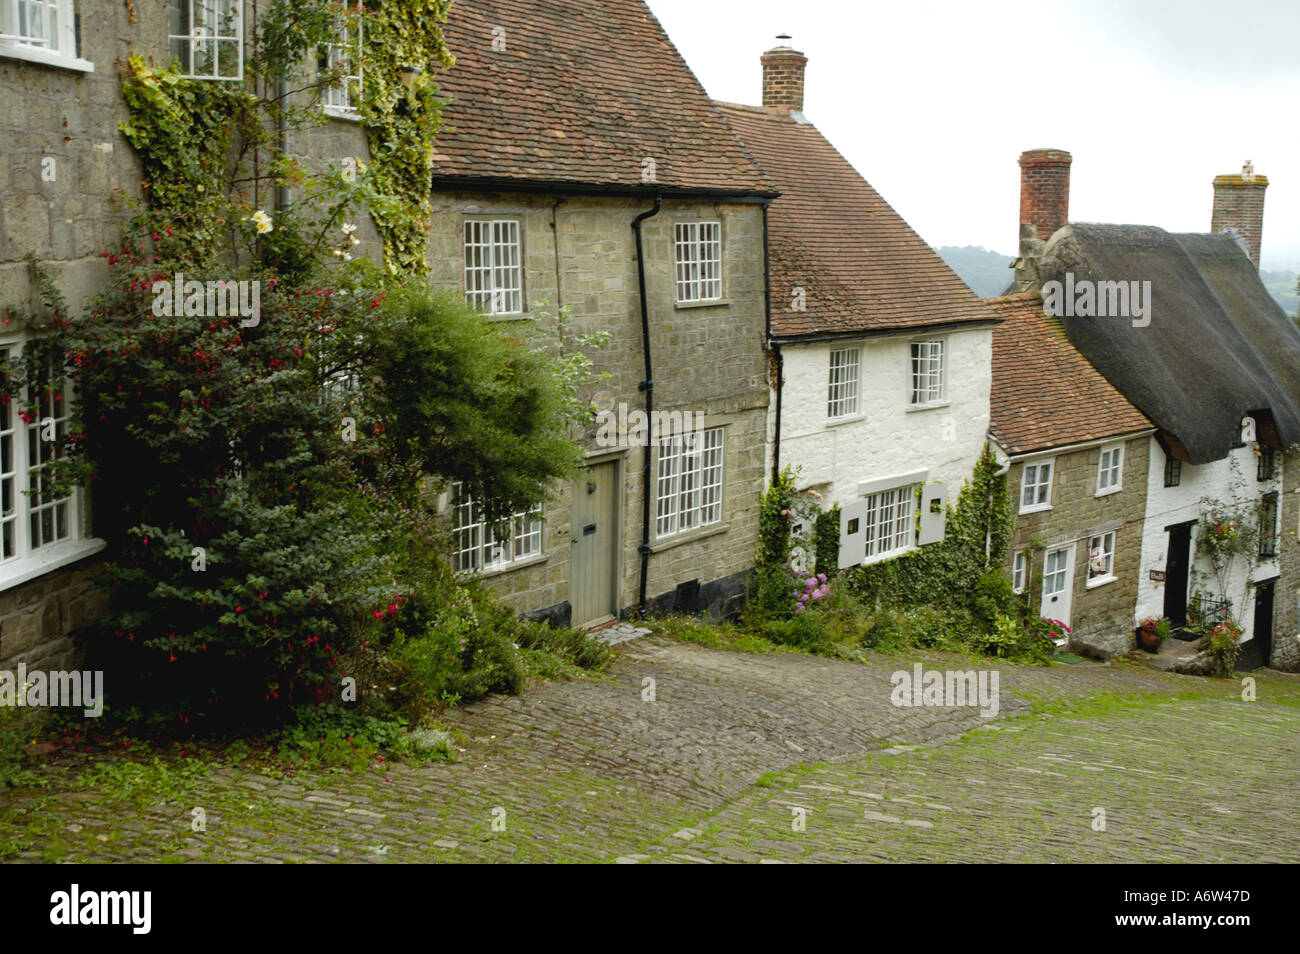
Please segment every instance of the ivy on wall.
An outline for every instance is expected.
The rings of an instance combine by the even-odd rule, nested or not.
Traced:
[[[440,24],[445,23],[451,0],[369,0],[366,6],[365,96],[360,119],[371,151],[373,188],[385,199],[372,206],[372,218],[385,243],[385,262],[389,275],[418,274],[426,270],[425,251],[431,209],[429,196],[433,164],[433,143],[441,123],[441,103],[429,73],[435,63],[450,67],[454,61],[444,41]],[[408,91],[401,81],[403,67],[422,69],[413,89]]]
[[[815,566],[818,572],[833,575],[838,569],[840,538],[840,507],[837,505],[817,515],[814,525],[814,542]]]
[[[228,242],[238,257],[237,237],[257,238],[258,255],[269,265],[299,263],[308,257],[304,250],[283,248],[281,237],[295,230],[252,230],[246,216],[266,204],[272,186],[291,185],[304,195],[295,208],[278,213],[302,226],[319,214],[322,196],[365,205],[384,242],[386,275],[400,277],[424,272],[434,140],[441,124],[441,105],[430,74],[436,65],[449,66],[454,62],[441,32],[452,0],[369,0],[364,7],[347,7],[334,0],[277,0],[259,18],[256,46],[247,58],[244,83],[189,79],[173,66],[155,67],[138,55],[130,56],[122,90],[130,118],[119,126],[139,156],[144,175],[141,188],[159,227],[172,227],[177,243],[203,259]],[[340,22],[364,16],[363,99],[358,114],[371,154],[371,164],[355,187],[343,189],[338,182],[310,183],[296,160],[275,153],[276,124],[299,130],[325,122],[313,97],[279,98],[275,84],[286,80],[301,93],[315,93],[344,79],[320,68],[315,52],[336,39]],[[414,88],[408,91],[402,81],[403,67],[420,71]],[[263,163],[261,153],[269,148],[273,157]],[[336,202],[329,206],[336,214],[346,205]]]
[[[191,248],[201,257],[216,251],[228,226],[227,171],[237,130],[247,126],[241,120],[254,109],[254,95],[238,84],[185,79],[176,69],[151,67],[138,53],[129,56],[123,93],[130,118],[119,125],[138,156],[143,171],[142,190],[149,204],[174,231],[185,233]]]
[[[897,558],[845,571],[850,585],[867,605],[912,607],[921,606],[978,606],[991,599],[1002,608],[1009,603],[1010,585],[1002,572],[1013,530],[1013,507],[1006,479],[987,445],[954,506],[949,506],[944,541],[926,546]]]

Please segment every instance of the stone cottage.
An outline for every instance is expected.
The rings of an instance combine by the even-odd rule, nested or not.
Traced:
[[[590,354],[605,377],[589,393],[602,415],[584,434],[585,470],[538,509],[497,530],[483,523],[477,503],[452,486],[444,502],[454,535],[456,569],[480,574],[517,610],[589,627],[639,609],[727,614],[739,605],[755,553],[769,400],[763,344],[766,316],[764,210],[777,191],[746,153],[644,3],[581,0],[560,4],[529,0],[465,0],[456,4],[445,35],[457,62],[438,80],[448,103],[436,148],[428,263],[434,285],[458,290],[506,329],[525,328],[564,307],[575,334],[607,332],[608,344]]]
[[[1278,547],[1287,477],[1295,478],[1293,449],[1300,437],[1300,333],[1260,283],[1257,271],[1264,179],[1247,166],[1241,177],[1217,178],[1213,234],[1172,234],[1152,226],[1067,224],[1069,155],[1056,150],[1036,150],[1021,157],[1022,168],[1043,172],[1022,179],[1021,256],[1017,263],[1017,288],[1042,290],[1045,308],[1059,317],[1070,344],[1156,426],[1147,454],[1147,497],[1137,589],[1137,617],[1165,616],[1181,627],[1190,612],[1210,621],[1230,617],[1244,627],[1243,664],[1295,668],[1300,662],[1294,570],[1280,556],[1294,557],[1294,543]],[[1224,513],[1259,532],[1251,552],[1215,569],[1206,546],[1207,520]],[[1250,198],[1223,191],[1252,189]]]
[[[1074,651],[1105,657],[1132,649],[1139,569],[1147,495],[1149,442],[1155,428],[1071,346],[1058,319],[1045,314],[1039,294],[1027,291],[987,300],[1005,320],[993,332],[993,382],[990,432],[1000,459],[1005,460],[1016,517],[1006,571],[1030,612],[1061,621],[1071,628],[1069,647]]]
[[[140,170],[131,147],[118,127],[128,116],[122,94],[121,64],[134,52],[160,67],[175,59],[184,75],[205,83],[239,82],[252,36],[255,2],[208,4],[187,0],[126,4],[112,0],[11,0],[0,4],[0,133],[6,160],[0,167],[0,307],[26,314],[40,309],[25,256],[32,253],[54,280],[71,309],[78,311],[105,281],[108,272],[100,253],[118,248],[120,231],[132,214],[131,201],[141,199]],[[51,446],[43,441],[36,426],[17,421],[9,404],[0,409],[0,498],[0,670],[25,662],[31,668],[60,669],[73,665],[75,654],[70,634],[106,611],[104,595],[90,581],[105,544],[95,537],[90,495],[82,490],[59,500],[31,498],[23,492],[35,483]],[[352,54],[358,70],[347,84],[320,93],[324,125],[288,135],[289,152],[345,170],[369,155],[356,119],[363,64]],[[0,349],[11,355],[24,346],[17,321],[5,321],[0,332]],[[338,66],[360,40],[340,28],[339,43],[329,48],[326,59]],[[381,255],[372,226],[362,220],[358,252]],[[277,197],[266,195],[260,201],[270,210]]]
[[[825,506],[841,506],[841,568],[890,558],[944,538],[945,504],[969,476],[983,448],[988,428],[992,330],[999,320],[803,115],[805,56],[784,43],[763,55],[763,106],[718,104],[725,118],[781,194],[769,210],[772,315],[768,338],[775,367],[767,458],[773,474],[788,465],[797,472],[797,488],[821,493]]]

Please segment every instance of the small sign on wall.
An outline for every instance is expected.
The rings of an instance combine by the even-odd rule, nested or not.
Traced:
[[[1164,570],[1149,570],[1149,577],[1152,582],[1163,583],[1166,579],[1166,574]]]

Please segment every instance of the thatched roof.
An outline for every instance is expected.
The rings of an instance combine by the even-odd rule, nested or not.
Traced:
[[[1195,464],[1224,458],[1238,437],[1240,421],[1247,414],[1259,415],[1261,438],[1287,447],[1300,441],[1300,332],[1263,287],[1256,269],[1235,239],[1228,235],[1174,234],[1149,226],[1073,224],[1058,230],[1046,247],[1039,272],[1044,281],[1064,281],[1067,271],[1079,280],[1150,282],[1150,324],[1144,328],[1123,317],[1062,317],[1070,342],[1131,402],[1159,427],[1175,454]]]

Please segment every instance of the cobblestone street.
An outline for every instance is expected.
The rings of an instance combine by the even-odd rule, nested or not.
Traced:
[[[877,657],[865,665],[785,653],[766,655],[726,652],[649,636],[623,645],[605,676],[533,685],[524,697],[496,697],[450,712],[446,720],[466,748],[457,764],[381,766],[365,773],[319,772],[280,781],[243,768],[217,767],[167,803],[138,804],[75,788],[53,768],[49,790],[5,795],[0,810],[0,840],[22,845],[17,860],[120,861],[844,861],[1300,861],[1293,819],[1300,781],[1300,677],[1256,672],[1258,701],[1242,702],[1240,683],[1160,673],[1133,665],[1001,666],[1001,710],[995,721],[982,720],[976,708],[894,707],[889,674],[921,662],[929,669],[989,669],[995,662],[935,654]],[[193,809],[204,809],[207,831],[191,831]]]

